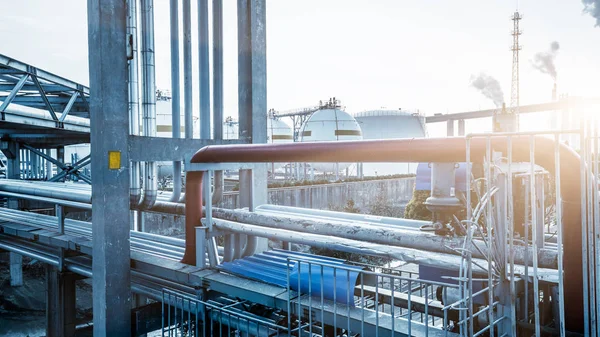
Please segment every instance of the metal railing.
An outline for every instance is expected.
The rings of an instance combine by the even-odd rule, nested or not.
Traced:
[[[378,336],[415,335],[456,336],[451,331],[458,320],[459,309],[456,303],[450,303],[451,293],[457,293],[459,289],[457,284],[421,280],[416,277],[418,273],[367,265],[330,264],[303,258],[288,258],[288,263],[294,266],[287,274],[288,304],[288,323],[291,335],[324,336]]]
[[[162,294],[162,322],[161,337],[168,337],[232,336],[249,337],[263,337],[288,336],[288,330],[276,321],[253,313],[245,306],[245,302],[225,298],[203,301],[184,293],[163,289]]]

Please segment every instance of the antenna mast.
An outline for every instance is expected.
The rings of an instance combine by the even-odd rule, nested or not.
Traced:
[[[519,85],[519,51],[523,48],[519,43],[519,38],[522,33],[519,27],[520,20],[522,19],[522,15],[517,10],[510,19],[513,21],[513,29],[512,33],[513,39],[513,45],[511,49],[513,53],[512,72],[511,98],[510,109],[511,114],[515,114],[516,124],[517,122],[516,128],[518,131],[519,127],[518,123],[519,119],[518,115],[519,113],[520,100]]]

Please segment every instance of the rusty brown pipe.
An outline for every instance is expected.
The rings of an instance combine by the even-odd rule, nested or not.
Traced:
[[[462,162],[466,160],[466,139],[461,137],[455,138],[432,138],[335,142],[274,144],[255,144],[207,146],[195,153],[191,160],[192,163],[223,163],[322,162]],[[560,179],[563,204],[564,244],[564,259],[566,328],[571,331],[581,331],[583,324],[582,257],[580,177],[580,158],[571,148],[560,144]],[[195,265],[195,227],[200,224],[202,213],[202,172],[188,172],[186,179],[186,250],[182,262]],[[554,140],[536,135],[535,140],[535,163],[554,173]],[[512,136],[512,152],[514,161],[529,162],[529,136]],[[482,162],[486,151],[486,138],[471,138],[471,161]],[[507,136],[499,136],[490,139],[493,151],[507,152]]]

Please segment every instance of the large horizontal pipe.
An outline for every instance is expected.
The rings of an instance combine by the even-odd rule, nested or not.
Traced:
[[[191,163],[234,163],[315,162],[462,162],[466,160],[467,138],[436,138],[305,143],[228,145],[222,146],[207,146],[197,151],[191,159]],[[564,244],[565,252],[564,259],[566,328],[578,332],[583,324],[582,235],[580,181],[580,157],[570,147],[560,144],[555,144],[554,140],[541,136],[535,136],[535,163],[554,173],[554,150],[557,145],[560,150],[560,173],[561,195],[563,202],[563,223],[565,227]],[[200,171],[188,172],[186,179],[186,252],[182,262],[195,265],[195,255],[196,241],[194,228],[199,225],[202,215],[202,184],[204,173]],[[530,136],[512,136],[512,153],[514,162],[529,162]],[[470,157],[473,162],[480,163],[484,160],[488,138],[483,137],[470,138]],[[507,152],[508,136],[495,136],[489,140],[493,151]]]
[[[410,248],[428,252],[435,252],[447,254],[460,255],[460,249],[462,249],[465,238],[457,238],[442,236],[431,233],[403,229],[399,227],[383,227],[366,223],[349,223],[338,221],[313,220],[306,217],[275,216],[240,210],[216,209],[213,212],[213,217],[263,227],[288,230],[298,232],[316,234],[333,237],[400,247]],[[539,266],[543,268],[557,268],[557,252],[553,250],[539,250]],[[467,249],[471,251],[476,258],[488,258],[481,253],[487,254],[487,249],[483,241],[474,240],[471,244],[467,245]],[[524,264],[527,247],[516,246],[514,250],[516,264]],[[529,256],[533,255],[533,249],[529,247]],[[401,226],[402,219],[398,219]]]
[[[357,222],[362,222],[377,223],[378,226],[396,228],[400,227],[418,229],[425,225],[431,224],[431,221],[424,221],[400,218],[396,218],[379,216],[375,216],[367,214],[339,212],[314,209],[266,204],[255,208],[256,211],[260,213],[269,213],[295,215],[309,215],[316,218],[323,219],[332,219],[347,220]]]
[[[391,259],[437,267],[450,270],[458,270],[461,264],[461,258],[457,256],[445,254],[422,251],[409,248],[402,248],[355,240],[339,238],[332,240],[330,236],[307,233],[299,233],[294,231],[268,228],[231,221],[212,218],[217,229],[228,232],[249,235],[300,244],[310,245],[310,246],[330,249],[338,251]],[[487,272],[474,265],[474,272],[482,274]],[[480,260],[474,260],[481,265],[487,264],[487,262]]]

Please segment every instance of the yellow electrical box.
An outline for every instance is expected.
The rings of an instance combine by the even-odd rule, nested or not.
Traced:
[[[109,169],[114,170],[119,170],[121,166],[121,152],[119,151],[109,151]]]

